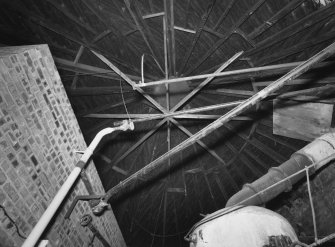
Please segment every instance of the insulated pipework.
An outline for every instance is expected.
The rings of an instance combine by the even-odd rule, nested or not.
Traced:
[[[80,174],[81,171],[84,167],[98,145],[103,137],[117,130],[127,131],[128,129],[133,130],[134,128],[134,123],[124,120],[122,125],[114,128],[106,128],[100,131],[95,137],[82,156],[70,174],[67,179],[61,187],[50,204],[37,223],[21,247],[33,247],[38,241],[40,237],[51,220],[73,185]]]
[[[230,207],[238,204],[247,205],[261,205],[271,200],[284,191],[290,191],[293,185],[305,176],[305,172],[298,173],[298,172],[313,164],[315,164],[309,171],[310,175],[328,163],[327,159],[327,158],[335,155],[335,133],[328,133],[318,138],[300,150],[294,153],[291,158],[279,166],[269,169],[268,173],[250,184],[246,184],[243,188],[229,199],[225,207]],[[285,179],[286,181],[282,183],[277,183]],[[298,174],[294,176],[290,176],[296,173]],[[323,162],[325,159],[327,162]]]

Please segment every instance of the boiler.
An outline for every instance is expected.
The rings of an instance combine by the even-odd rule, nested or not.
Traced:
[[[281,247],[289,247],[294,242],[298,240],[293,228],[285,218],[278,214],[270,210],[256,206],[235,206],[219,210],[209,215],[193,226],[186,237],[186,240],[190,241],[190,247],[272,247],[276,246]]]

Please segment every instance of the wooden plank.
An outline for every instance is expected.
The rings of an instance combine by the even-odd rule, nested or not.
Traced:
[[[293,11],[305,1],[307,0],[293,0],[284,6],[283,8],[270,18],[268,20],[264,21],[264,23],[258,27],[248,35],[250,37],[248,38],[254,39],[271,27],[287,15],[291,13]]]
[[[333,113],[333,105],[328,104],[316,103],[292,104],[292,102],[283,102],[279,100],[274,100],[273,121],[273,132],[274,134],[288,137],[307,141],[311,141],[318,137],[327,132],[331,126],[332,117]]]

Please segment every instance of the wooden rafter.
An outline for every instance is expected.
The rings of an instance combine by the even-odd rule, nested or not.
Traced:
[[[66,59],[55,57],[53,57],[58,69],[62,69],[68,71],[77,72],[80,74],[92,75],[93,76],[111,79],[118,80],[120,79],[119,75],[118,75],[112,70],[105,69],[93,66],[80,63],[75,63],[72,61]],[[128,76],[133,80],[140,80],[140,77],[131,75],[126,75]]]
[[[331,31],[333,32],[328,32],[313,39],[309,39],[309,40],[305,42],[301,42],[293,46],[286,49],[281,50],[265,57],[264,58],[257,61],[256,64],[262,66],[272,63],[272,64],[285,58],[293,55],[299,53],[303,52],[323,43],[328,42],[334,40],[335,36],[335,31]]]
[[[154,128],[147,133],[138,141],[117,159],[114,163],[114,165],[116,165],[120,163],[123,160],[138,147],[144,142],[158,130],[166,121],[164,118],[163,120],[158,123]]]
[[[67,10],[66,6],[61,4],[57,1],[47,0],[48,3],[63,14],[65,16],[78,25],[91,33],[92,33],[95,35],[97,34],[95,29],[91,27],[88,23],[83,23],[78,17],[74,15],[69,11]]]
[[[126,104],[130,104],[135,102],[139,100],[138,99],[134,97],[133,97],[126,99],[123,103],[123,100],[114,104],[107,103],[107,104],[100,105],[94,108],[88,109],[84,111],[76,112],[76,116],[79,117],[85,116],[85,115],[93,113],[97,113],[102,111],[114,108],[122,106],[124,106],[124,102]]]
[[[150,42],[150,41],[154,40],[152,35],[149,29],[146,24],[143,20],[142,16],[139,12],[139,10],[137,6],[137,2],[131,2],[128,0],[124,0],[124,2],[132,18],[135,23],[137,28],[140,32],[142,37],[152,56],[158,61],[160,61],[160,57],[158,52],[154,46],[153,48]]]
[[[265,21],[264,22],[263,24],[259,26],[253,31],[248,35],[250,39],[254,39],[278,22],[287,15],[293,11],[305,1],[307,0],[294,0],[285,5],[283,8],[270,18]]]
[[[226,6],[224,11],[220,16],[219,20],[218,20],[213,28],[213,30],[217,30],[219,26],[224,20],[233,6],[235,4],[236,0],[231,0],[227,6]]]
[[[153,119],[159,119],[167,117],[165,114],[118,114],[100,113],[102,114],[97,113],[93,113],[91,114],[86,115],[83,117],[90,118],[94,118],[115,119],[125,119],[129,118],[133,120],[135,122],[141,122],[136,120],[150,121]],[[179,115],[175,115],[174,118],[181,119],[201,119],[210,120],[219,118],[222,115],[204,114],[181,114]],[[253,119],[249,117],[238,116],[240,117],[236,117],[232,120],[243,121],[249,121]]]
[[[202,15],[200,24],[198,25],[195,36],[194,36],[191,44],[185,55],[180,67],[181,67],[180,72],[182,74],[187,64],[196,45],[199,39],[203,29],[210,15],[216,1],[217,0],[212,0],[209,6],[206,10],[204,14]]]
[[[74,66],[78,63],[84,51],[84,46],[81,45],[79,48],[75,58],[73,62],[74,64]],[[76,88],[76,86],[78,78],[78,72],[75,72],[75,75],[72,81],[71,88],[74,88],[72,89]]]
[[[128,57],[128,60],[132,61],[132,59],[129,59],[130,57],[137,56],[137,50],[135,46],[134,45],[130,45],[128,40],[126,36],[128,35],[124,35],[114,23],[110,21],[106,25],[106,19],[102,16],[100,12],[92,6],[92,1],[86,0],[81,0],[88,9],[95,15],[102,25],[104,25],[106,29],[111,28],[113,33],[117,39],[119,44],[124,44],[127,49],[125,49]]]
[[[213,150],[209,148],[206,144],[199,140],[199,141],[196,142],[203,148],[212,156],[217,160],[223,165],[227,165],[226,164],[222,158]],[[170,119],[171,122],[176,126],[183,132],[188,136],[191,137],[193,134],[184,127],[179,123],[175,120],[174,119]]]
[[[335,2],[332,3],[325,7],[313,12],[296,22],[267,38],[261,41],[256,44],[255,48],[251,49],[244,54],[245,57],[249,57],[255,54],[263,51],[267,49],[271,46],[285,40],[294,35],[311,27],[312,26],[317,24],[325,20],[333,15],[335,7]]]
[[[109,67],[116,73],[120,76],[131,86],[137,91],[158,109],[162,112],[165,113],[167,113],[166,109],[162,106],[155,100],[149,95],[140,88],[136,87],[136,86],[135,82],[131,80],[128,76],[123,73],[114,65],[106,58],[104,56],[93,51],[92,51],[95,55]]]
[[[234,129],[231,125],[227,123],[223,126],[225,127],[229,130],[237,134],[237,135],[248,143],[256,148],[262,152],[266,155],[267,155],[279,164],[283,163],[286,159],[286,158],[279,154],[277,152],[261,142],[254,138],[250,138],[245,135],[245,134],[237,132]]]
[[[135,181],[140,182],[139,177],[140,179],[146,181],[152,172],[159,168],[161,173],[165,171],[166,168],[162,167],[162,163],[168,158],[178,153],[214,131],[218,128],[226,124],[229,120],[255,105],[267,96],[283,87],[287,81],[296,78],[306,71],[315,64],[322,61],[335,53],[335,43],[333,43],[285,75],[283,76],[266,88],[261,90],[255,95],[246,100],[241,104],[230,111],[189,138],[173,148],[168,152],[159,157],[127,178],[120,184],[114,187],[107,192],[104,198],[107,201],[111,199],[115,200],[120,196],[121,192],[126,192],[131,188]],[[260,147],[268,153],[268,148],[263,144],[254,140],[249,140],[247,136],[246,141],[256,146]],[[280,156],[275,152],[275,158]],[[279,161],[281,164],[282,162],[284,158]]]
[[[227,41],[236,30],[238,28],[258,9],[265,1],[266,0],[258,0],[248,11],[241,16],[241,17],[234,25],[225,35],[225,37],[216,42],[198,61],[196,64],[192,66],[189,70],[185,72],[186,76],[190,74],[207,60],[217,49]]]
[[[174,23],[174,0],[164,0],[164,8],[166,24],[166,28],[167,34],[166,38],[167,48],[168,60],[169,76],[175,76],[176,74],[176,57],[175,44]]]
[[[174,111],[178,109],[182,106],[188,101],[195,95],[203,88],[215,78],[214,76],[210,77],[209,77],[206,79],[201,83],[193,90],[175,105],[171,110],[172,111]],[[218,68],[215,72],[215,73],[219,73],[220,72],[226,68],[240,56],[242,55],[242,52],[240,52],[236,54],[231,58],[229,59]]]

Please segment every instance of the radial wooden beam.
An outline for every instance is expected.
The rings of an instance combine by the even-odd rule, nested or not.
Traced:
[[[283,163],[287,159],[281,155],[274,150],[269,147],[261,142],[254,138],[248,138],[245,134],[237,132],[236,131],[230,124],[227,123],[223,125],[229,130],[235,133],[241,138],[245,141],[265,154],[271,158],[279,164]]]
[[[228,194],[222,185],[222,184],[217,174],[214,174],[215,178],[215,181],[219,189],[219,190],[223,196],[225,200],[226,200],[230,199],[228,198]],[[237,188],[236,192],[238,190]]]
[[[313,12],[296,22],[292,24],[271,36],[257,43],[255,48],[251,49],[244,54],[245,57],[249,57],[257,53],[261,52],[278,43],[283,41],[296,34],[300,32],[329,18],[333,15],[335,7],[335,2],[333,2],[328,5],[318,10]]]
[[[91,27],[88,23],[84,23],[81,21],[80,21],[78,17],[74,15],[69,11],[67,9],[64,4],[60,4],[59,2],[50,0],[47,0],[48,3],[63,14],[65,16],[72,21],[78,25],[91,33],[95,34],[95,35],[97,34],[95,29]]]
[[[231,89],[218,89],[214,90],[206,90],[202,92],[204,93],[211,94],[211,93],[215,94],[215,93],[223,95],[226,95],[231,96],[229,95],[242,96],[249,97],[255,94],[254,91],[245,90]]]
[[[115,165],[113,165],[111,169],[120,174],[124,176],[128,176],[129,175],[128,171],[125,170]],[[111,161],[111,159],[110,159],[106,156],[100,153],[97,153],[94,155],[98,156],[109,165],[110,165]]]
[[[242,152],[241,151],[243,150],[238,150],[232,145],[230,141],[226,140],[225,143],[225,144],[235,155],[233,159],[236,160],[236,159],[240,159],[244,164],[245,165],[249,168],[249,170],[253,172],[255,177],[258,177],[264,174],[256,167],[257,166],[252,165],[250,161],[246,158]]]
[[[116,165],[120,163],[123,160],[138,147],[144,142],[158,130],[166,121],[166,119],[163,119],[151,130],[147,133],[131,147],[121,156],[114,162],[114,165]]]
[[[73,62],[74,63],[74,67],[79,61],[79,60],[81,57],[84,51],[84,46],[81,45],[80,48],[79,48],[75,58]],[[74,88],[72,89],[76,88],[77,84],[76,86],[78,78],[78,72],[76,72],[74,77],[72,81],[71,88]]]
[[[151,47],[150,41],[154,40],[150,30],[149,29],[146,24],[143,20],[142,16],[139,14],[139,10],[137,6],[137,2],[136,1],[124,0],[124,2],[132,18],[135,23],[137,28],[140,32],[142,37],[152,56],[158,61],[160,61],[160,57],[158,52],[155,47]],[[159,66],[162,71],[164,70]]]
[[[118,198],[121,193],[127,193],[133,186],[135,181],[137,182],[137,186],[141,186],[138,183],[146,181],[151,178],[150,174],[155,171],[156,176],[158,175],[156,170],[159,168],[159,173],[161,174],[166,171],[162,165],[163,161],[183,150],[214,131],[228,122],[234,117],[249,109],[265,98],[270,94],[283,87],[286,82],[299,76],[315,64],[329,57],[335,53],[335,42],[294,69],[267,87],[245,101],[241,104],[230,111],[189,138],[173,148],[170,151],[159,157],[141,169],[130,176],[121,183],[108,191],[103,200],[108,201],[112,198],[114,200]],[[256,145],[260,146],[258,143]]]
[[[91,42],[92,44],[96,43],[101,40],[108,36],[108,35],[112,34],[112,30],[108,29],[104,31],[99,34],[94,38],[93,39]]]
[[[265,57],[259,60],[257,60],[256,64],[260,66],[263,66],[272,63],[272,64],[283,59],[288,57],[305,51],[323,43],[328,42],[334,40],[335,36],[335,31],[331,31],[333,32],[328,32],[324,35],[320,35],[313,39],[309,39],[308,41],[304,42],[297,43],[297,44],[286,49],[281,50]]]
[[[166,21],[167,39],[167,48],[168,58],[169,76],[175,76],[176,74],[176,54],[175,43],[174,22],[174,0],[164,0],[164,9]]]
[[[236,0],[231,0],[227,6],[225,6],[225,9],[223,13],[219,15],[221,16],[220,17],[216,23],[213,28],[213,30],[217,30],[220,25],[224,20],[233,6],[235,4]]]
[[[133,120],[135,122],[142,122],[141,120],[145,121],[149,121],[163,118],[168,117],[164,114],[110,114],[106,113],[106,114],[93,113],[91,114],[86,115],[83,117],[90,118],[94,118],[115,119],[125,119],[129,118]],[[173,117],[177,119],[181,119],[206,120],[211,120],[220,118],[222,115],[199,114],[198,114],[182,114],[178,115],[176,115]],[[248,121],[252,120],[252,118],[244,116],[238,116],[240,117],[236,117],[232,120],[241,121]]]
[[[238,28],[262,5],[266,0],[258,0],[247,12],[243,14],[241,18],[237,21],[224,37],[218,41],[209,49],[207,51],[201,58],[199,58],[198,62],[195,64],[185,72],[186,76],[190,74],[207,60],[217,49],[227,41],[236,30]]]
[[[116,86],[112,87],[111,86],[109,87],[78,87],[74,89],[71,88],[66,90],[71,96],[92,96],[107,95],[120,94],[120,87]],[[128,89],[128,90],[123,89],[122,93],[125,94],[135,94],[137,93],[132,90]]]
[[[112,31],[115,36],[118,40],[118,43],[121,44],[125,45],[127,48],[128,49],[125,49],[127,53],[128,59],[131,57],[137,56],[138,57],[137,53],[138,53],[134,45],[130,45],[128,40],[127,39],[126,35],[123,34],[119,29],[119,27],[114,25],[113,21],[108,21],[108,25],[106,22],[106,19],[92,4],[93,1],[87,0],[81,0],[84,4],[97,18],[105,27],[106,29],[108,28],[112,28]],[[130,52],[131,50],[131,54]]]
[[[298,7],[304,2],[307,0],[295,0],[293,1],[292,1],[287,4],[274,15],[270,18],[265,21],[264,22],[263,24],[259,26],[248,35],[251,39],[254,39],[278,22],[293,11]]]
[[[223,165],[227,165],[226,164],[222,158],[213,150],[209,148],[206,144],[199,140],[199,141],[195,142],[199,145],[204,149],[212,156],[217,160]],[[191,137],[194,135],[184,127],[178,122],[174,119],[170,119],[171,122],[176,126],[183,132],[188,136]]]
[[[202,15],[201,20],[197,28],[195,36],[193,38],[192,42],[183,58],[182,62],[180,66],[180,71],[179,69],[180,74],[183,73],[184,69],[188,62],[198,41],[204,27],[210,15],[216,1],[217,0],[212,0],[209,6],[206,10],[204,14]],[[164,0],[166,1],[168,0]]]
[[[214,194],[209,181],[206,173],[203,170],[202,174],[203,176],[207,187],[211,198],[213,202],[214,206],[215,209],[219,209],[217,205],[216,200],[214,196]]]
[[[118,80],[120,79],[120,76],[118,75],[112,70],[105,69],[85,64],[80,63],[76,63],[76,64],[72,61],[66,59],[60,58],[53,56],[54,60],[58,69],[67,70],[65,71],[77,72],[79,76],[80,75],[89,75],[97,77],[105,78],[109,79]],[[141,78],[137,76],[127,74],[127,76],[133,80],[140,80]]]
[[[176,104],[171,110],[173,112],[180,108],[182,106],[188,101],[209,83],[216,77],[214,76],[210,77],[209,77],[206,79],[201,83],[193,90]],[[226,68],[232,63],[239,57],[243,54],[243,52],[239,52],[229,59],[218,68],[215,72],[215,73],[219,73],[220,72]]]
[[[131,86],[137,91],[158,109],[162,112],[167,114],[167,110],[162,106],[155,100],[140,88],[138,87],[136,87],[136,83],[130,79],[127,75],[122,72],[105,57],[104,56],[93,51],[92,51],[95,55],[109,67],[117,74],[121,77]]]
[[[244,149],[244,152],[247,157],[249,156],[255,161],[256,161],[257,164],[260,165],[263,170],[266,171],[275,164],[268,164],[266,163],[252,152],[248,151],[248,149]]]
[[[124,106],[124,102],[127,105],[135,102],[139,100],[135,97],[130,97],[132,98],[129,98],[124,101],[123,100],[114,104],[109,103],[100,105],[94,108],[87,109],[84,111],[75,112],[76,116],[79,117],[85,116],[85,115],[93,113],[98,113],[98,112],[114,108],[122,106]]]
[[[279,138],[281,137],[276,137],[271,134],[267,133],[263,131],[258,128],[256,131],[256,133],[260,135],[273,141],[273,142],[278,143],[289,149],[293,152],[297,151],[297,147],[294,146],[287,142],[282,140],[282,139]]]

